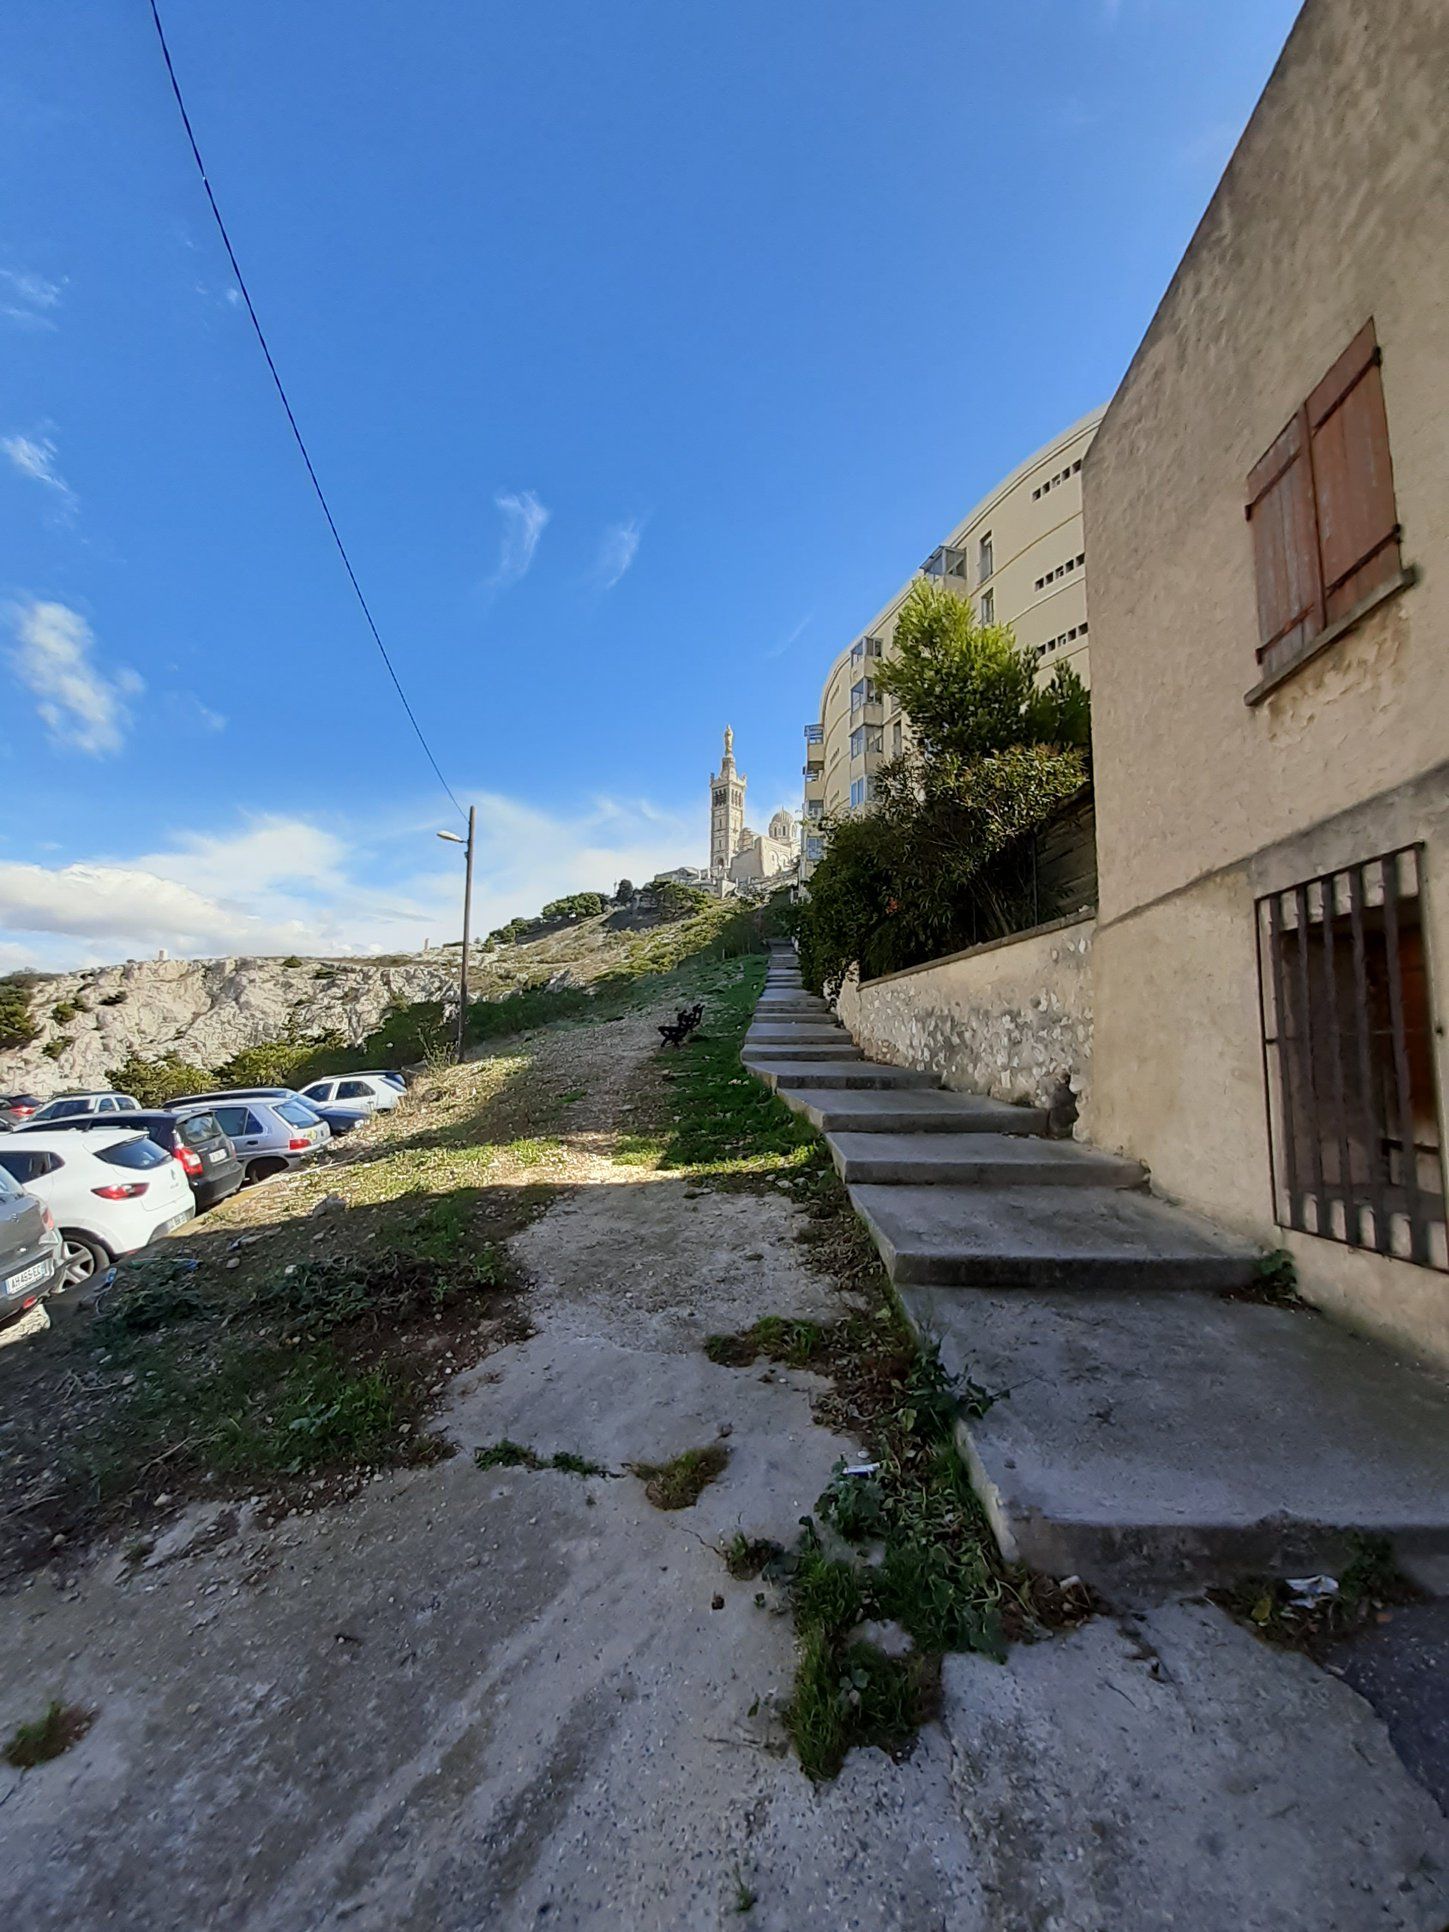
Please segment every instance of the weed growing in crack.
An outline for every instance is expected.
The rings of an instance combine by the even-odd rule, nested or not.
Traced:
[[[750,1580],[759,1576],[767,1565],[784,1554],[781,1545],[769,1539],[747,1538],[742,1531],[737,1531],[721,1551],[728,1574],[737,1580]]]
[[[535,1471],[552,1470],[588,1477],[608,1477],[616,1473],[573,1452],[559,1451],[548,1457],[541,1457],[532,1449],[505,1437],[495,1444],[476,1448],[474,1452],[474,1465],[483,1470],[499,1467],[520,1467]]]
[[[758,1901],[758,1894],[746,1882],[738,1864],[734,1872],[734,1896],[731,1910],[737,1915],[746,1915],[751,1912]]]
[[[644,1480],[646,1498],[660,1510],[676,1510],[693,1506],[704,1489],[721,1475],[729,1460],[729,1449],[722,1443],[716,1442],[706,1447],[686,1450],[665,1464],[632,1464],[634,1474]]]
[[[1252,1626],[1268,1642],[1318,1656],[1334,1643],[1366,1625],[1385,1608],[1418,1601],[1424,1593],[1399,1570],[1387,1538],[1358,1535],[1351,1539],[1352,1554],[1339,1577],[1323,1579],[1323,1588],[1296,1592],[1285,1578],[1247,1577],[1227,1589],[1208,1592],[1214,1601]]]
[[[939,1660],[920,1656],[890,1658],[876,1646],[862,1641],[842,1645],[825,1625],[808,1624],[800,1632],[798,1665],[792,1695],[784,1716],[803,1770],[816,1782],[836,1776],[851,1748],[874,1745],[899,1758],[909,1752],[920,1725],[929,1719],[939,1702]]]
[[[4,1758],[14,1769],[27,1770],[58,1757],[82,1738],[94,1722],[94,1713],[53,1700],[42,1718],[17,1727],[6,1744]]]

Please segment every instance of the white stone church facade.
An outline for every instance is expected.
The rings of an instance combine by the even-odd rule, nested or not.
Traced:
[[[797,824],[788,811],[776,811],[765,835],[756,834],[745,821],[746,776],[735,767],[732,727],[724,728],[724,752],[720,769],[710,775],[710,837],[709,876],[714,889],[724,895],[732,890],[751,891],[769,885],[786,884],[798,871],[800,848]]]

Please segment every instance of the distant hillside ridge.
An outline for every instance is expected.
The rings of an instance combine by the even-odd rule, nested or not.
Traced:
[[[456,1013],[460,950],[457,942],[425,952],[369,957],[236,957],[199,961],[152,959],[54,974],[11,974],[0,981],[0,1092],[33,1092],[45,1098],[66,1090],[109,1086],[113,1071],[132,1058],[152,1062],[168,1057],[209,1074],[249,1049],[280,1042],[329,1042],[357,1050],[394,1017],[417,1009],[440,1032],[444,1012]],[[647,887],[622,904],[594,914],[565,913],[514,922],[474,946],[470,968],[470,1002],[496,1000],[534,988],[586,990],[596,980],[666,971],[684,954],[710,946],[743,917],[739,907],[673,885],[659,892]],[[416,1026],[398,1035],[416,1040]]]

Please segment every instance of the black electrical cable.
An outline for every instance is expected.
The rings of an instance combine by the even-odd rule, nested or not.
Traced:
[[[410,703],[375,622],[346,549],[296,419],[249,292],[223,218],[212,189],[178,81],[156,0],[149,2],[170,84],[199,174],[238,287],[317,498],[368,627],[412,728],[439,782],[461,817],[468,816],[447,782]]]

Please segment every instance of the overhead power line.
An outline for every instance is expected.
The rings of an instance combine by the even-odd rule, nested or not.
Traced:
[[[156,0],[150,0],[150,7],[169,81],[202,184],[238,287],[308,475],[366,623],[398,697],[435,776],[461,817],[468,816],[445,778],[393,664],[362,589],[315,468],[275,362],[210,183],[175,70]]]

